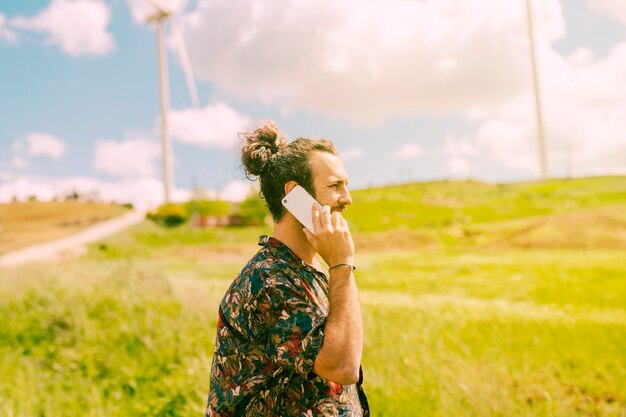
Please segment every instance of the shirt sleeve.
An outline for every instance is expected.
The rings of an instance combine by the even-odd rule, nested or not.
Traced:
[[[253,321],[258,332],[258,336],[265,340],[265,350],[271,367],[287,373],[295,372],[307,379],[312,370],[316,358],[322,345],[326,318],[314,301],[310,299],[301,282],[283,272],[269,272],[263,290],[258,294],[257,303],[257,310]]]

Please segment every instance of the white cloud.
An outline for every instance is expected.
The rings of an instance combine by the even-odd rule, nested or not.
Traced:
[[[50,200],[54,198],[56,194],[55,189],[47,181],[35,181],[23,177],[19,177],[6,180],[0,185],[0,202],[7,202],[11,201],[15,198],[19,201],[26,201],[31,196],[35,196],[40,200]]]
[[[126,177],[138,176],[143,177],[154,177],[156,172],[155,167],[155,161],[161,154],[161,149],[158,142],[144,139],[129,139],[122,141],[109,140],[99,141],[96,145],[92,165],[95,170],[117,176]]]
[[[622,0],[587,0],[587,4],[590,9],[606,16],[614,20],[623,24],[626,24],[626,3]]]
[[[163,203],[163,187],[161,181],[153,178],[127,179],[116,181],[102,181],[87,177],[74,177],[52,178],[11,174],[0,186],[0,202],[7,202],[15,198],[20,201],[25,201],[31,196],[35,196],[41,201],[48,201],[54,198],[62,198],[76,191],[81,195],[91,195],[104,202],[131,203],[137,208],[143,210],[152,209]],[[190,190],[176,189],[172,193],[172,201],[179,202],[188,201],[190,197]]]
[[[591,63],[594,57],[593,51],[590,49],[585,47],[581,47],[576,50],[567,57],[567,60],[572,64],[577,64],[579,65]]]
[[[54,159],[58,159],[66,152],[66,145],[62,140],[51,134],[38,132],[32,132],[25,135],[26,146],[26,152],[28,155],[35,156],[42,155],[50,157]],[[14,148],[19,148],[19,145],[15,145]]]
[[[129,6],[134,20],[137,23],[142,24],[146,23],[149,17],[155,14],[157,10],[150,0],[127,0]],[[188,0],[154,0],[155,4],[165,11],[176,14],[184,9],[188,2]]]
[[[20,29],[44,33],[48,35],[46,42],[50,44],[59,45],[62,51],[70,56],[91,55],[101,56],[115,50],[115,43],[112,34],[106,31],[112,15],[108,5],[102,0],[52,0],[48,7],[33,17],[18,16],[10,20],[11,26]]]
[[[1,176],[3,181],[0,185],[0,202],[8,202],[15,198],[19,201],[26,201],[29,197],[36,196],[39,201],[49,201],[55,198],[63,198],[75,191],[80,195],[93,197],[104,202],[131,203],[137,208],[142,210],[153,209],[164,202],[164,192],[162,182],[154,178],[130,178],[113,181],[104,181],[93,178],[80,176],[74,177],[51,178],[5,172]],[[253,186],[250,182],[234,180],[225,185],[219,194],[220,198],[229,201],[241,201],[246,198]],[[177,202],[189,201],[192,197],[192,191],[178,188],[172,191],[172,201]],[[211,195],[213,199],[218,195]]]
[[[20,156],[15,155],[11,158],[10,163],[10,167],[14,169],[20,169],[27,168],[29,165],[27,161],[23,158]]]
[[[22,142],[18,140],[13,140],[11,144],[11,148],[13,152],[21,152],[24,146]]]
[[[326,2],[321,0],[260,2],[255,0],[243,0],[235,7],[229,2],[198,0],[196,9],[183,18],[184,35],[196,75],[215,84],[218,88],[242,98],[355,119],[375,121],[385,116],[425,110],[459,110],[475,104],[500,103],[525,90],[529,83],[527,66],[528,54],[524,2],[503,2],[483,0],[447,0],[424,2],[401,0],[341,0]],[[537,40],[542,45],[564,37],[565,30],[560,1],[548,0],[535,7]]]
[[[449,176],[456,177],[466,178],[474,175],[474,159],[477,155],[477,149],[475,145],[470,139],[464,138],[457,138],[453,136],[450,136],[445,139],[444,150],[444,155],[446,159],[446,166]]]
[[[253,186],[250,182],[246,182],[237,180],[233,180],[226,184],[220,193],[219,192],[220,199],[228,201],[243,201],[249,194]]]
[[[1,12],[0,15],[0,39],[4,39],[6,41],[10,43],[16,43],[18,39],[18,37],[16,33],[7,27],[6,26],[7,20],[6,22],[6,18]]]
[[[341,152],[339,152],[341,158],[345,161],[353,160],[361,158],[364,154],[364,150],[361,148],[348,148]]]
[[[180,110],[175,110],[170,112],[170,125],[172,137],[184,143],[208,147],[213,147],[221,149],[231,149],[238,140],[238,133],[246,131],[250,126],[250,119],[240,114],[235,110],[222,102],[199,109],[191,108]]]
[[[532,117],[530,111],[528,117],[515,119],[503,118],[487,119],[480,124],[476,133],[476,145],[479,150],[482,159],[513,172],[528,174],[536,177],[539,173],[539,169],[536,163],[536,144],[532,122],[528,119]]]
[[[413,144],[405,144],[399,148],[394,150],[391,154],[392,158],[397,159],[414,159],[422,155],[424,152],[423,148],[417,145]]]
[[[626,42],[614,47],[606,58],[595,59],[583,50],[565,58],[545,48],[540,56],[542,72],[542,99],[549,173],[554,176],[575,175],[626,174],[626,82],[623,75],[626,71]],[[512,101],[504,107],[474,112],[472,119],[476,124],[474,143],[483,160],[500,168],[526,175],[539,176],[539,156],[533,99],[529,93]]]

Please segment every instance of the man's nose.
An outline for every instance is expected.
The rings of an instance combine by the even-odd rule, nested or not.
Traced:
[[[352,199],[350,194],[348,190],[346,189],[339,199],[339,202],[343,205],[351,205],[352,203]]]

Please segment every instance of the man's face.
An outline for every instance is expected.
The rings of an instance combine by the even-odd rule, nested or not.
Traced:
[[[316,200],[323,205],[329,205],[333,211],[342,211],[349,205],[353,203],[348,189],[348,177],[344,167],[338,156],[325,152],[312,152],[309,162],[311,167]]]

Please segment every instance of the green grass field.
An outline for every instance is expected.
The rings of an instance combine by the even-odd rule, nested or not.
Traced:
[[[626,178],[611,177],[498,186],[467,182],[444,182],[355,191],[349,216],[357,248],[358,278],[366,332],[364,355],[365,388],[375,416],[626,416],[626,218]],[[203,416],[215,333],[217,306],[227,286],[245,262],[257,249],[256,238],[270,228],[195,230],[184,227],[170,231],[145,222],[107,240],[92,245],[84,257],[59,263],[0,270],[0,416]]]

